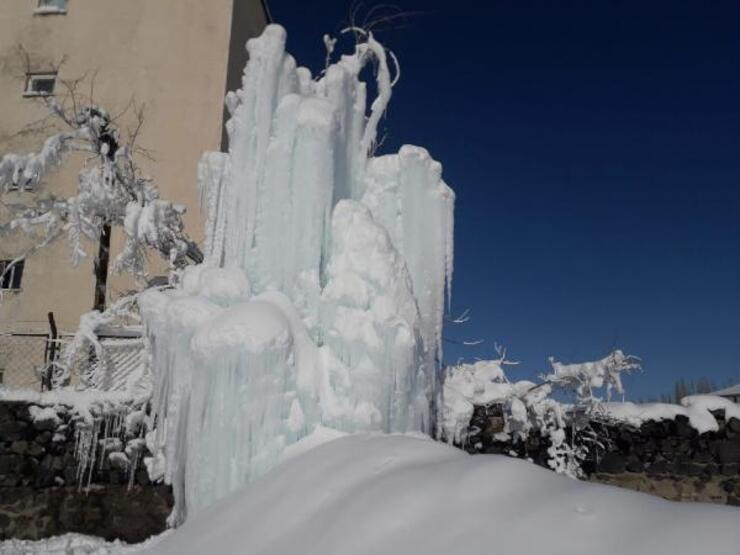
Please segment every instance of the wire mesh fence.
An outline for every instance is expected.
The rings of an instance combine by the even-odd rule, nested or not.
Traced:
[[[125,389],[131,380],[144,373],[146,362],[146,352],[144,342],[141,336],[135,334],[98,336],[100,349],[89,346],[77,350],[68,358],[64,356],[66,348],[72,340],[70,336],[53,339],[47,334],[13,333],[2,333],[0,337],[0,385],[7,388],[21,388],[39,390],[50,388],[50,373],[53,366],[57,368],[64,366],[68,369],[69,384],[107,391],[116,391]]]
[[[49,336],[45,334],[0,333],[0,385],[11,388],[24,388],[40,390],[45,370],[47,366]]]
[[[69,364],[70,377],[77,380],[86,387],[99,390],[110,391],[120,391],[126,389],[132,379],[136,379],[143,371],[146,363],[146,353],[143,340],[139,337],[98,336],[100,349],[96,349],[92,347],[76,351],[71,361],[62,361]]]

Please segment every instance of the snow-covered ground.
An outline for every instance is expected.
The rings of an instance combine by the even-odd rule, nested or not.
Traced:
[[[740,509],[698,504],[679,504],[622,489],[576,481],[519,460],[498,456],[470,456],[449,446],[420,437],[398,435],[358,434],[338,438],[292,457],[260,479],[188,520],[181,528],[144,546],[97,544],[100,553],[204,554],[356,554],[502,554],[633,555],[726,554],[737,553],[740,545]],[[10,544],[0,545],[2,553],[23,553],[22,549],[54,545],[17,542],[18,552]],[[80,553],[91,553],[92,545],[76,537]],[[61,547],[65,538],[53,540]]]

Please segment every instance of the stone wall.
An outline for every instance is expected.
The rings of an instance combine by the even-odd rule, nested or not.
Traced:
[[[131,449],[126,453],[126,426],[120,425],[128,411],[117,412],[112,416],[95,418],[92,425],[69,407],[61,405],[50,407],[22,401],[0,401],[0,540],[9,538],[36,539],[69,532],[94,533],[107,539],[119,539],[129,542],[141,541],[165,529],[167,517],[172,507],[172,493],[168,486],[151,484],[146,469],[136,462],[148,454],[142,439],[129,438],[129,447],[134,446],[140,450],[132,456]],[[78,459],[86,453],[89,465],[80,467]],[[79,429],[88,434],[87,448],[83,436],[78,434]]]
[[[658,495],[672,500],[699,501],[740,505],[740,420],[733,418],[726,421],[723,411],[712,412],[719,426],[719,431],[700,434],[689,424],[688,418],[680,415],[673,419],[646,422],[638,428],[619,424],[592,423],[593,427],[604,441],[604,449],[592,450],[582,466],[589,480],[616,485]],[[537,464],[547,467],[547,441],[536,433],[530,434],[526,441],[514,443],[503,435],[504,417],[501,405],[475,407],[467,440],[463,448],[470,453],[488,453],[507,454],[530,459]]]

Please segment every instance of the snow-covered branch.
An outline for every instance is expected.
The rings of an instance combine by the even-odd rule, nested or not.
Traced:
[[[595,394],[605,387],[608,395],[612,389],[623,393],[621,374],[640,368],[639,359],[617,350],[599,361],[565,365],[550,359],[553,371],[542,378],[538,384],[525,380],[510,382],[503,369],[509,363],[504,349],[497,346],[499,359],[449,367],[444,385],[443,428],[448,441],[464,443],[475,406],[502,405],[505,422],[503,435],[515,441],[526,441],[531,432],[537,433],[548,441],[549,466],[555,471],[576,477],[581,475],[581,464],[590,448],[601,443],[590,423],[605,418],[601,397]],[[566,394],[572,392],[576,395],[575,404],[565,404],[553,397],[554,393]]]
[[[145,277],[146,251],[153,250],[165,258],[173,268],[183,266],[188,259],[199,262],[203,259],[198,248],[185,234],[182,221],[184,207],[160,198],[159,190],[149,177],[142,176],[134,157],[135,141],[143,123],[143,113],[137,112],[137,125],[129,134],[127,143],[123,143],[116,121],[103,109],[91,102],[85,104],[75,93],[76,87],[69,85],[72,108],[68,109],[52,98],[45,101],[51,116],[68,129],[48,137],[39,151],[27,154],[7,153],[0,157],[0,195],[14,191],[38,190],[49,173],[60,167],[70,152],[83,152],[89,155],[79,173],[76,194],[67,198],[35,195],[33,201],[22,203],[2,203],[11,215],[7,223],[0,227],[0,233],[22,232],[28,235],[38,232],[42,238],[20,258],[26,257],[65,232],[69,240],[73,263],[77,263],[86,255],[85,240],[97,243],[105,226],[121,226],[127,240],[115,263],[115,269],[129,271],[138,277]]]

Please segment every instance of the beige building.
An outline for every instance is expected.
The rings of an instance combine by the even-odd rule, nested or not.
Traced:
[[[80,79],[80,90],[113,115],[121,113],[120,128],[135,125],[134,106],[144,106],[144,125],[136,143],[148,150],[150,157],[138,157],[139,166],[157,182],[164,198],[184,204],[188,211],[185,218],[188,234],[199,243],[202,234],[196,187],[196,167],[202,151],[223,149],[224,94],[238,87],[246,58],[246,39],[259,34],[269,20],[269,13],[263,0],[0,0],[0,156],[8,152],[25,153],[37,150],[50,132],[41,121],[47,113],[38,96],[53,94],[63,100],[66,83]],[[43,360],[43,346],[30,348],[22,365],[12,360],[7,333],[48,333],[47,313],[53,312],[60,332],[76,329],[81,314],[92,309],[94,292],[93,260],[97,246],[90,244],[87,258],[76,268],[71,267],[69,245],[62,239],[26,259],[24,265],[7,274],[1,285],[3,297],[0,307],[0,378],[8,385],[23,379],[12,374],[27,371],[28,361]],[[11,192],[0,199],[5,203],[24,203],[38,195],[73,194],[84,158],[71,158],[37,190]],[[12,259],[27,246],[22,236],[0,237],[0,265]],[[108,282],[108,297],[112,300],[133,285],[128,279],[111,275]],[[114,229],[111,258],[115,256],[121,243]],[[9,216],[0,202],[0,225]]]

